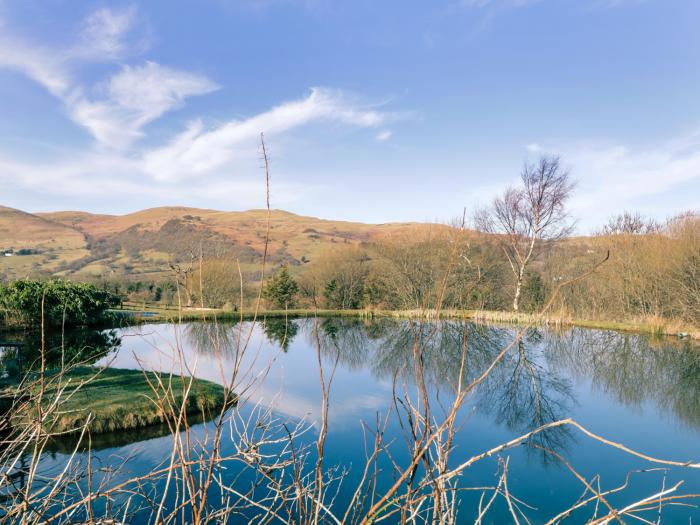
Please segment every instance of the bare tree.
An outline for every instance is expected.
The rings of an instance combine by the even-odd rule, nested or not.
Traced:
[[[195,255],[194,252],[190,252],[190,260],[188,264],[183,266],[174,262],[169,263],[169,266],[175,278],[175,282],[177,291],[178,303],[178,308],[182,307],[181,289],[185,293],[186,301],[186,307],[189,308],[192,306],[192,286],[191,279],[193,275]]]
[[[659,233],[662,229],[661,224],[651,218],[646,218],[638,212],[633,212],[626,211],[610,218],[608,222],[598,233],[598,235],[649,235]]]
[[[491,206],[477,213],[476,222],[479,229],[497,236],[515,277],[515,287],[513,301],[513,309],[517,312],[526,269],[536,256],[537,251],[542,244],[563,238],[570,233],[571,227],[565,207],[574,187],[568,171],[564,169],[558,156],[542,156],[536,164],[526,163],[521,171],[521,186],[506,189],[502,196],[495,198]]]

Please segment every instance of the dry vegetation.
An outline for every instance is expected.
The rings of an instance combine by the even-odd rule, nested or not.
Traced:
[[[551,281],[574,274],[589,261],[604,252],[610,252],[610,260],[591,278],[565,291],[555,307],[565,315],[580,318],[641,322],[657,326],[662,331],[669,333],[697,330],[700,325],[700,298],[698,294],[700,263],[700,215],[688,212],[659,225],[654,231],[637,230],[633,231],[608,228],[593,238],[571,240],[556,247],[547,260],[543,273]],[[624,217],[612,220],[611,224],[624,221]]]
[[[597,321],[650,327],[663,333],[697,333],[700,320],[700,218],[689,212],[659,224],[628,213],[616,217],[595,236],[567,238],[541,238],[526,263],[513,270],[503,241],[509,237],[496,232],[482,233],[462,226],[406,225],[373,226],[323,221],[271,210],[267,277],[285,264],[300,287],[294,304],[303,309],[416,310],[435,303],[437,284],[449,269],[449,277],[440,296],[442,309],[505,312],[499,316],[505,320],[513,305],[514,291],[519,290],[519,310],[524,313],[537,311],[547,300],[556,284],[610,253],[609,261],[593,276],[562,293],[549,316],[566,322]],[[28,221],[34,224],[25,244],[39,253],[0,258],[0,270],[7,280],[18,276],[55,274],[91,281],[123,296],[126,301],[141,307],[177,308],[178,296],[183,307],[215,308],[231,312],[249,308],[256,302],[264,245],[265,225],[263,211],[228,213],[180,208],[165,208],[119,217],[71,213],[48,214],[46,218],[72,224],[83,233],[22,212],[5,211],[0,219]],[[66,263],[67,258],[86,252],[77,234],[91,239],[89,255]],[[8,244],[20,247],[20,238],[15,236]],[[55,272],[58,266],[75,269]]]

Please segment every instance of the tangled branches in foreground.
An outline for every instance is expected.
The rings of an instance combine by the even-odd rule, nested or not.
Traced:
[[[187,414],[186,401],[197,373],[197,362],[188,362],[180,346],[169,349],[173,374],[164,376],[143,371],[152,389],[151,401],[163,414],[167,432],[173,435],[167,460],[146,475],[130,475],[130,457],[116,459],[108,465],[94,459],[90,418],[73,431],[57,431],[56,425],[69,401],[101,373],[100,367],[81,385],[70,385],[70,369],[81,363],[70,363],[54,374],[41,365],[14,391],[13,405],[2,421],[3,447],[1,454],[0,507],[3,522],[30,523],[236,523],[240,522],[312,524],[427,523],[463,523],[459,498],[468,492],[480,494],[475,523],[489,523],[505,509],[514,523],[529,523],[530,506],[508,488],[509,450],[522,446],[535,448],[570,472],[583,488],[580,498],[548,521],[553,524],[585,518],[587,523],[620,523],[629,517],[656,524],[665,506],[683,504],[699,495],[680,492],[680,483],[661,487],[635,502],[615,507],[613,497],[627,489],[631,478],[644,472],[630,472],[623,484],[606,488],[598,475],[587,479],[541,437],[564,427],[649,463],[648,471],[662,472],[671,467],[698,469],[700,465],[653,458],[593,433],[572,419],[552,420],[497,446],[466,458],[455,449],[454,440],[463,422],[459,411],[507,355],[518,351],[524,332],[518,332],[510,343],[503,346],[480,375],[465,373],[470,346],[465,330],[458,370],[447,381],[447,396],[435,399],[425,361],[432,339],[437,336],[437,324],[411,325],[405,346],[405,366],[394,371],[391,408],[371,422],[363,422],[365,459],[351,485],[346,465],[329,464],[325,457],[333,382],[340,355],[325,339],[318,320],[312,322],[321,408],[319,421],[285,418],[251,401],[256,390],[262,387],[273,360],[258,366],[265,353],[253,335],[254,325],[239,324],[234,332],[212,329],[203,334],[220,363],[221,380],[227,400],[219,411],[200,414],[210,423],[197,426]],[[498,458],[497,477],[491,486],[470,486],[464,482],[464,472],[489,457]],[[51,446],[57,441],[74,443],[65,464],[50,464]],[[398,422],[403,440],[387,439],[386,431],[390,420]]]

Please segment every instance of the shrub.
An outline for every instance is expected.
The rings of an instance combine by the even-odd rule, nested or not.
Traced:
[[[290,275],[286,265],[266,284],[264,291],[265,297],[276,307],[281,309],[294,307],[299,288],[298,284]]]
[[[37,325],[41,323],[42,311],[42,298],[44,298],[44,317],[47,326],[60,326],[65,322],[65,326],[88,326],[102,324],[109,319],[108,309],[119,304],[119,298],[109,292],[99,289],[92,284],[76,283],[60,280],[40,281],[27,279],[15,281],[0,287],[0,308],[4,309],[9,320],[23,325]]]

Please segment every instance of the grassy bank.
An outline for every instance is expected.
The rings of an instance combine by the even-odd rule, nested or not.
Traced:
[[[476,322],[501,323],[520,325],[532,323],[549,326],[575,326],[587,328],[633,332],[662,336],[685,337],[700,341],[700,328],[684,325],[675,321],[655,318],[627,321],[588,319],[577,319],[567,315],[554,313],[541,317],[535,314],[517,312],[476,310],[458,310],[446,309],[439,312],[432,310],[366,310],[291,309],[293,310],[261,310],[257,312],[257,319],[286,317],[295,318],[322,317],[336,317],[377,318],[386,317],[405,319],[433,319],[438,317],[446,319],[468,319]],[[132,315],[134,319],[145,322],[196,321],[211,319],[235,321],[240,319],[250,320],[255,317],[255,311],[234,312],[215,309],[186,309],[178,314],[177,310],[146,307],[145,309],[131,307],[119,312]]]
[[[176,309],[147,306],[140,306],[127,306],[123,309],[114,311],[116,315],[122,315],[125,320],[133,319],[142,322],[199,321],[210,319],[233,321],[269,318],[301,318],[320,317],[324,318],[331,317],[362,317],[371,318],[377,316],[387,316],[393,313],[375,310],[369,310],[363,309],[359,310],[303,309],[275,310],[266,309],[256,312],[251,309],[242,312],[211,308],[203,309],[183,309],[180,313]]]
[[[169,396],[172,406],[181,407],[185,378],[150,372],[146,374],[139,370],[81,367],[59,376],[49,376],[43,404],[46,408],[60,393],[61,401],[51,420],[52,431],[60,432],[82,427],[88,419],[90,432],[101,433],[135,429],[164,423],[166,419],[162,408],[154,402],[155,394],[148,381],[155,385],[159,377],[165,388],[158,388],[159,397]],[[224,387],[208,381],[195,379],[186,401],[186,411],[188,415],[210,417],[220,410],[225,400]]]
[[[540,318],[535,314],[493,311],[470,311],[462,313],[456,312],[457,316],[465,317],[475,321],[484,322],[523,324],[532,323],[549,326],[574,326],[586,328],[641,333],[653,335],[679,337],[700,340],[700,329],[681,324],[675,321],[653,318],[629,321],[600,320],[596,319],[578,319],[565,315],[550,314]]]

